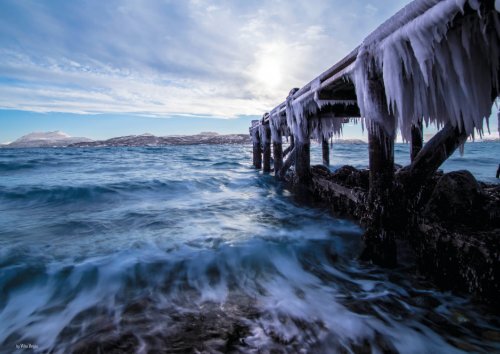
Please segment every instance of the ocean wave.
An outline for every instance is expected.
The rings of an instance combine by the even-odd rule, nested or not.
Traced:
[[[16,171],[21,170],[32,169],[37,167],[37,164],[30,161],[22,162],[24,161],[17,162],[11,161],[13,162],[4,162],[0,161],[0,173],[3,172]]]
[[[423,296],[435,306],[450,306],[445,295],[404,290],[403,285],[387,284],[384,272],[371,268],[356,268],[339,252],[333,237],[315,239],[282,239],[279,243],[257,238],[234,246],[223,241],[205,240],[212,247],[201,249],[184,244],[168,249],[145,247],[75,263],[59,262],[46,264],[44,259],[9,266],[0,261],[0,343],[5,349],[22,340],[31,340],[43,350],[61,353],[84,347],[105,349],[106,343],[129,343],[128,351],[136,352],[175,349],[175,340],[181,341],[178,350],[213,350],[222,343],[242,352],[281,350],[325,352],[329,350],[357,350],[364,346],[380,350],[389,348],[402,352],[440,351],[459,352],[437,334],[452,326],[458,339],[466,330],[453,322],[451,313],[442,312],[444,324],[418,324],[428,314],[414,298]],[[235,342],[231,344],[228,332],[235,336]],[[492,349],[492,343],[485,341],[483,345]]]
[[[74,186],[66,185],[44,186],[23,186],[13,189],[0,187],[0,199],[9,202],[16,202],[25,201],[31,204],[48,203],[77,203],[98,201],[114,197],[131,195],[135,193],[148,192],[156,192],[166,194],[176,192],[188,191],[193,187],[184,181],[166,181],[153,180],[149,181],[127,181],[116,183],[89,185],[80,185]]]

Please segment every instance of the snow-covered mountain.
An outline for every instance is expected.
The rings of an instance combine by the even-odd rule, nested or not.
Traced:
[[[249,134],[239,134],[221,135],[211,132],[206,132],[195,135],[182,135],[158,137],[147,133],[140,135],[134,135],[118,137],[102,141],[84,142],[76,143],[71,146],[87,147],[96,146],[102,147],[119,146],[154,146],[177,145],[216,144],[246,144],[251,143]]]
[[[91,142],[92,140],[87,138],[81,137],[72,137],[64,132],[58,131],[51,132],[35,132],[25,135],[11,143],[5,146],[10,147],[62,147],[77,143],[84,142]]]

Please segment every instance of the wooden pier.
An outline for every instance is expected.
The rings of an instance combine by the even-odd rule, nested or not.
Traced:
[[[422,223],[417,205],[422,202],[422,190],[434,179],[441,164],[473,134],[482,134],[484,119],[490,116],[492,107],[499,94],[500,18],[493,0],[476,1],[460,0],[415,0],[379,27],[347,56],[301,88],[292,89],[285,101],[263,115],[261,120],[253,122],[250,131],[253,141],[253,165],[265,173],[274,172],[275,177],[306,188],[331,204],[335,211],[347,213],[360,219],[367,229],[364,239],[366,259],[388,266],[396,265],[398,260],[397,240],[417,232]],[[326,168],[310,167],[310,144],[315,141],[322,145],[323,166],[328,167],[330,163],[329,138],[341,135],[342,125],[354,119],[361,120],[368,133],[369,171],[360,173],[368,173],[368,186],[349,186],[339,180]],[[489,267],[479,260],[489,276],[479,279],[456,276],[468,284],[475,282],[480,285],[469,287],[470,292],[481,292],[482,283],[499,276],[500,262],[498,255],[488,257]],[[411,164],[396,170],[394,163],[394,144],[398,131],[411,145]],[[442,129],[430,140],[423,145],[423,126],[433,123]],[[437,271],[466,272],[467,265],[457,265],[450,261],[448,267]],[[499,292],[498,279],[495,286],[486,297]],[[283,138],[291,142],[290,146],[283,152]],[[413,242],[414,250],[423,245]],[[275,166],[270,165],[272,151]]]

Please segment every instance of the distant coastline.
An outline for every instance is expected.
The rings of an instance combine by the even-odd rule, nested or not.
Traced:
[[[11,143],[0,145],[0,148],[38,148],[47,147],[47,148],[78,147],[150,147],[174,145],[197,145],[206,144],[211,145],[234,144],[251,144],[251,139],[249,134],[228,134],[224,135],[213,132],[204,132],[194,135],[186,135],[156,136],[152,134],[146,133],[139,135],[132,135],[116,137],[104,140],[94,140],[83,137],[72,137],[65,133],[60,131],[52,132],[39,132],[31,133],[20,138]],[[333,143],[356,144],[367,144],[363,140],[357,139],[334,139]]]
[[[193,135],[183,135],[157,136],[147,133],[136,135],[121,136],[103,140],[94,140],[84,137],[73,137],[61,131],[54,131],[52,132],[36,132],[25,135],[10,143],[0,144],[0,148],[55,148],[78,147],[149,147],[176,145],[198,145],[205,144],[210,145],[235,144],[251,144],[251,139],[249,134],[220,134],[213,132],[204,132]],[[336,138],[331,141],[335,144],[367,144],[366,141],[359,139],[346,139]],[[500,139],[478,139],[474,141],[470,140],[466,143],[475,142],[498,142]]]

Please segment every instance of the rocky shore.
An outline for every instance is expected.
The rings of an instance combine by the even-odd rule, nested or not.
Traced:
[[[390,207],[382,215],[374,214],[368,195],[369,172],[346,165],[333,173],[323,166],[312,166],[311,171],[311,183],[307,187],[317,199],[327,203],[334,213],[357,219],[367,229],[366,234],[371,233],[369,237],[365,237],[365,249],[361,258],[372,259],[377,258],[378,248],[388,246],[375,244],[373,234],[381,235],[381,239],[390,235],[397,250],[398,263],[412,264],[418,273],[424,275],[442,289],[471,295],[478,300],[490,304],[496,311],[500,310],[500,306],[497,300],[500,294],[500,186],[478,182],[468,170],[445,173],[437,171],[427,182],[415,190],[411,185],[406,184],[404,171],[397,166],[395,185],[392,190]],[[286,181],[293,186],[297,185],[293,171],[286,176]]]

